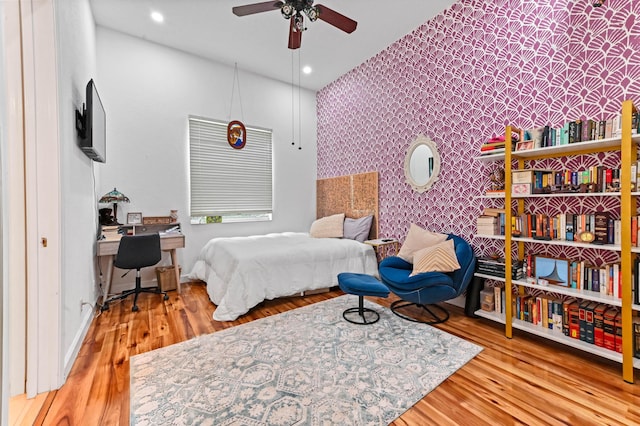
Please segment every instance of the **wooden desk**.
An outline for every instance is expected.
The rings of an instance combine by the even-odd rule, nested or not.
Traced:
[[[180,278],[180,272],[176,252],[176,248],[185,248],[185,239],[183,234],[175,234],[161,235],[161,250],[170,252],[172,264],[174,267],[177,289],[179,295],[181,291]],[[113,276],[113,265],[115,256],[118,251],[120,240],[99,240],[97,246],[97,256],[108,256],[108,261],[106,282],[106,286],[104,296],[105,301],[108,298]]]

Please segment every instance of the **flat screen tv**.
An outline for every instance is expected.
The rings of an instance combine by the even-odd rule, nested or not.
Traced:
[[[87,156],[95,161],[105,163],[106,161],[106,116],[105,111],[93,80],[91,78],[86,87],[86,108],[84,104],[82,113],[76,109],[76,126],[79,136],[79,145],[81,149]]]

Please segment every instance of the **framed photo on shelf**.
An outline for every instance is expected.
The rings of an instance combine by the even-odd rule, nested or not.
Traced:
[[[535,256],[534,262],[536,283],[539,285],[556,285],[566,287],[570,287],[570,277],[569,273],[570,269],[570,263],[568,259],[554,258],[542,256]]]
[[[534,148],[534,141],[532,140],[525,140],[516,143],[516,151],[521,151],[530,150]]]
[[[142,224],[142,217],[143,217],[141,212],[131,212],[127,214],[127,224],[133,225]]]

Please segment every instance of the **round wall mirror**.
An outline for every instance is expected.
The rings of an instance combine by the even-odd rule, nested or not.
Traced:
[[[435,143],[427,137],[423,135],[419,135],[411,144],[408,150],[405,158],[404,169],[406,180],[417,192],[421,193],[429,189],[437,179],[440,169],[440,157]]]

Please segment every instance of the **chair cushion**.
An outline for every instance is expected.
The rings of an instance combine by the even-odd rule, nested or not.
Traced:
[[[342,213],[320,218],[313,222],[310,229],[310,236],[316,238],[342,238],[344,233],[343,226],[345,215]]]
[[[452,286],[453,282],[449,274],[441,272],[429,272],[411,276],[412,269],[410,264],[397,257],[395,259],[405,263],[410,267],[398,267],[398,264],[393,262],[394,257],[388,257],[381,262],[379,268],[379,273],[382,281],[392,292],[403,291],[412,291],[440,285]]]
[[[370,275],[357,273],[339,273],[338,278],[339,287],[346,293],[360,296],[364,296],[387,297],[389,293],[389,289],[374,277]]]
[[[413,256],[415,252],[421,249],[435,245],[444,241],[448,238],[448,234],[441,234],[425,230],[415,224],[411,224],[410,229],[404,242],[398,254],[399,257],[410,263],[413,263]]]
[[[457,259],[453,240],[447,240],[434,246],[419,250],[414,254],[413,269],[411,276],[427,272],[453,272],[461,267]]]

